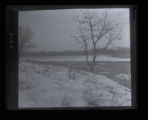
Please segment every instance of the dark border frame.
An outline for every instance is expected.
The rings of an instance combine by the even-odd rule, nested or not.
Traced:
[[[5,20],[6,18],[5,25],[5,69],[6,87],[6,109],[13,110],[127,110],[136,109],[137,107],[137,83],[136,62],[137,64],[136,57],[136,52],[137,46],[136,48],[137,40],[137,25],[136,27],[137,19],[137,6],[135,5],[34,5],[25,5],[21,6],[9,5],[5,7]],[[107,107],[84,107],[60,108],[62,107],[57,108],[53,108],[49,107],[45,108],[18,108],[18,42],[18,16],[18,12],[21,11],[41,10],[61,9],[73,9],[76,8],[129,8],[130,10],[130,36],[131,60],[131,76],[132,74],[131,81],[131,88],[132,102],[132,106],[114,107],[111,106]],[[10,48],[10,40],[14,41],[13,42],[13,48]],[[13,38],[8,34],[12,33],[13,34]]]

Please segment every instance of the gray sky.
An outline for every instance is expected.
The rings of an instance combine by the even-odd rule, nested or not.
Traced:
[[[77,45],[76,40],[75,42],[71,36],[72,35],[76,35],[77,33],[78,27],[77,23],[73,21],[73,16],[77,15],[80,13],[80,9],[66,9],[64,10],[46,10],[36,11],[38,10],[32,11],[25,11],[19,12],[19,25],[23,26],[25,27],[30,26],[34,34],[33,38],[34,44],[35,42],[38,47],[37,50],[54,51],[74,50],[78,50],[79,48]],[[114,13],[115,16],[116,14],[116,19],[121,22],[122,28],[122,40],[119,42],[115,44],[122,47],[129,47],[130,45],[129,41],[130,43],[129,37],[130,39],[129,26],[129,10],[128,8],[116,9],[111,9],[112,13]]]

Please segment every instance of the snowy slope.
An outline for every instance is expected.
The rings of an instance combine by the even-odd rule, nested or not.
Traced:
[[[75,70],[70,71],[70,69],[65,67],[60,66],[46,65],[36,64],[24,62],[20,62],[19,67],[19,107],[23,108],[28,107],[66,107],[75,106],[73,107],[87,106],[85,107],[92,106],[130,106],[131,104],[131,93],[130,89],[120,85],[114,81],[111,80],[104,76],[100,75],[98,75],[87,72]]]

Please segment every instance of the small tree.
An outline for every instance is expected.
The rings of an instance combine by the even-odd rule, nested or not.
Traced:
[[[28,27],[24,28],[23,26],[19,26],[18,32],[19,42],[19,56],[22,57],[27,51],[28,50],[31,48],[33,48],[34,45],[33,44],[31,40],[32,40],[33,34],[33,33],[30,27]]]
[[[94,67],[96,62],[97,52],[104,50],[108,48],[112,45],[113,41],[121,39],[120,38],[120,33],[121,31],[119,25],[112,17],[109,11],[108,10],[100,11],[99,12],[95,10],[88,10],[84,11],[81,11],[81,16],[76,16],[76,20],[79,24],[79,35],[77,36],[73,36],[76,41],[77,39],[78,45],[79,43],[84,51],[86,57],[86,61],[89,66],[90,70],[90,72],[94,72]],[[92,52],[92,56],[90,56],[90,52]]]

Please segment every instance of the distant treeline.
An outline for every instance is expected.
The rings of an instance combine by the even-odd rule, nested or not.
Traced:
[[[31,51],[33,52],[28,52],[24,55],[27,56],[81,56],[85,55],[83,51]],[[128,48],[118,48],[118,49],[102,50],[97,50],[97,54],[100,55],[105,55],[119,57],[125,57],[123,58],[127,57],[126,58],[130,57],[130,49]],[[92,50],[90,50],[89,53],[90,56],[92,54]]]

